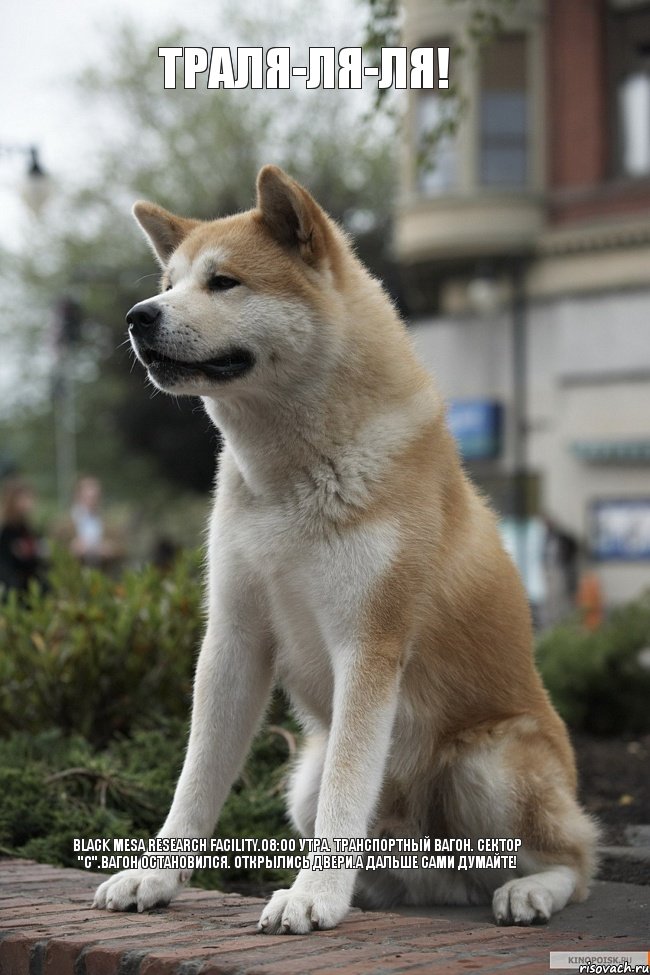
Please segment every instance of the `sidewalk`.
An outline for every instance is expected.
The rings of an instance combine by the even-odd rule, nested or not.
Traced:
[[[89,906],[100,876],[79,870],[61,869],[24,860],[0,859],[0,975],[309,975],[397,975],[401,973],[448,975],[469,972],[538,975],[549,972],[549,951],[603,951],[650,950],[650,887],[599,881],[586,904],[569,906],[546,927],[500,928],[492,923],[489,908],[446,908],[401,910],[394,913],[352,911],[340,928],[307,936],[266,936],[255,933],[262,900],[201,890],[187,890],[169,907],[140,915],[93,911]]]

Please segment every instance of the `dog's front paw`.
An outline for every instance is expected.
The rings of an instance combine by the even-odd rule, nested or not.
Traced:
[[[551,893],[544,886],[534,879],[524,877],[510,881],[495,891],[493,898],[493,912],[498,925],[518,925],[543,924],[548,922],[552,914],[553,904]]]
[[[140,912],[156,907],[167,905],[183,886],[179,871],[160,869],[130,869],[117,874],[101,884],[96,892],[92,907],[116,911],[125,911],[135,909]]]
[[[331,891],[299,890],[295,886],[290,889],[284,889],[276,891],[262,913],[257,930],[267,934],[306,934],[315,929],[326,929],[335,927],[345,916],[349,908],[349,900]]]

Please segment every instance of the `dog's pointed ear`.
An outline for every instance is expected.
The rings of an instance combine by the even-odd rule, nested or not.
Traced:
[[[267,165],[260,170],[257,180],[257,204],[263,223],[278,243],[287,248],[297,251],[308,265],[317,266],[325,256],[331,237],[327,216],[307,191],[277,166]]]
[[[134,217],[144,232],[149,241],[156,256],[163,267],[167,264],[171,255],[194,227],[198,225],[199,221],[189,219],[176,216],[157,205],[146,201],[139,201],[134,204],[132,211]]]

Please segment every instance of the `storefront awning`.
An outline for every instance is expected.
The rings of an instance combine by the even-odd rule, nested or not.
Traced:
[[[650,439],[636,439],[631,440],[576,441],[572,443],[570,449],[574,456],[587,463],[600,464],[650,464]]]

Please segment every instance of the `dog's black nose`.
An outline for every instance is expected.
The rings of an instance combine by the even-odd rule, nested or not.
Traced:
[[[153,328],[158,324],[161,317],[161,312],[160,308],[156,302],[152,300],[148,300],[139,303],[133,306],[126,315],[126,320],[131,330],[137,333],[141,333],[145,331]]]

